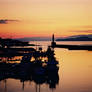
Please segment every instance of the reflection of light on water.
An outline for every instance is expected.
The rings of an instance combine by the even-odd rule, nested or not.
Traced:
[[[92,45],[92,41],[58,41],[55,43],[60,44],[74,45]]]
[[[35,59],[33,56],[31,59],[31,61],[32,63]]]
[[[79,91],[81,87],[85,88],[87,85],[90,89],[91,82],[89,81],[92,81],[92,69],[90,69],[89,70],[88,65],[92,65],[92,57],[91,59],[92,55],[92,50],[90,54],[89,51],[87,51],[79,50],[81,51],[75,50],[76,51],[72,50],[73,51],[69,50],[71,51],[65,50],[67,51],[58,49],[56,51],[56,57],[60,57],[58,58],[61,66],[62,63],[62,67],[60,67],[60,73],[59,71],[60,76],[62,76],[62,80],[61,78],[62,81],[60,81],[60,85],[62,85],[62,90],[70,92],[70,91],[73,92],[81,92]],[[62,75],[63,74],[63,77]],[[92,90],[90,91],[91,92]]]
[[[31,41],[28,43],[37,45],[39,46],[30,46],[38,50],[39,47],[42,47],[44,51],[45,50],[46,50],[49,45],[51,45],[51,41]]]
[[[13,63],[20,63],[22,56],[15,56],[13,57],[0,57],[1,61],[0,62]]]

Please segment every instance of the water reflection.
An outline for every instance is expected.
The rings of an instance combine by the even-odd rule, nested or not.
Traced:
[[[25,82],[30,81],[28,82],[33,82],[37,85],[39,85],[39,87],[41,86],[40,85],[44,84],[44,83],[50,86],[48,87],[51,89],[55,89],[57,84],[59,83],[59,77],[58,73],[52,73],[54,72],[50,73],[49,73],[45,75],[35,75],[30,72],[29,74],[29,72],[25,74],[16,74],[18,73],[14,74],[13,73],[9,74],[8,72],[5,73],[1,72],[1,69],[0,72],[0,82],[3,81],[4,81],[5,85],[4,83],[5,87],[4,87],[6,92],[7,89],[8,91],[7,86],[7,81],[9,78],[12,79],[20,80],[20,81],[22,85],[22,90],[26,89],[25,88]],[[40,92],[40,88],[39,89],[39,92]],[[16,70],[15,72],[17,72]]]
[[[8,87],[7,80],[11,79],[20,80],[21,86],[22,84],[21,90],[25,90],[26,82],[30,82],[30,83],[32,82],[36,84],[36,88],[35,86],[36,92],[40,92],[40,86],[44,84],[49,85],[49,88],[53,90],[54,89],[56,89],[56,85],[60,84],[59,83],[59,78],[58,71],[59,67],[57,65],[58,63],[55,57],[54,56],[54,51],[49,48],[46,53],[40,52],[36,52],[38,53],[35,58],[34,54],[33,53],[34,59],[35,60],[30,61],[31,56],[30,52],[29,54],[26,54],[20,58],[20,56],[18,57],[19,56],[9,57],[0,57],[1,62],[0,63],[0,82],[4,81],[4,91],[6,92],[8,90],[7,85]],[[16,61],[20,61],[20,63],[16,63]],[[46,58],[45,59],[45,60],[42,59]],[[46,59],[47,56],[47,61]],[[29,56],[30,54],[30,58]],[[50,50],[52,51],[49,51]]]
[[[34,78],[34,75],[30,73],[29,75],[26,75],[30,77],[19,77],[19,79],[17,75],[16,77],[14,76],[13,78],[13,75],[6,77],[4,76],[1,80],[1,75],[0,78],[0,92],[6,92],[4,91],[11,92],[40,92],[58,92],[92,92],[92,51],[88,51],[80,50],[82,51],[76,50],[77,51],[72,50],[72,51],[70,50],[58,48],[56,48],[55,51],[55,57],[58,59],[59,63],[59,70],[57,74],[56,75],[54,74],[50,76],[50,74],[42,76],[37,77],[37,74]],[[11,59],[14,60],[18,59],[22,59],[19,57],[15,57]],[[41,44],[45,44],[48,42],[38,42]],[[52,88],[49,87],[53,86],[54,84],[54,87]],[[42,80],[37,80],[41,78],[42,78]],[[74,42],[70,43],[73,44],[73,43]],[[44,48],[46,49],[45,46]],[[55,76],[57,77],[52,77]],[[52,84],[51,82],[52,80]],[[34,62],[34,59],[33,60]],[[40,82],[41,81],[41,84]],[[55,87],[57,88],[54,88]]]

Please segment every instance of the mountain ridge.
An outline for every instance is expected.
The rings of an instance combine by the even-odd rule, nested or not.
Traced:
[[[57,38],[56,41],[92,41],[92,35],[73,35],[75,36],[71,36],[64,38]]]
[[[23,38],[17,38],[17,40],[24,41],[51,41],[51,38],[49,37],[25,37]]]

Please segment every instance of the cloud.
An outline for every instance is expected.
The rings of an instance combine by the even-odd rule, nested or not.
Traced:
[[[88,25],[86,26],[81,26],[84,28],[92,28],[92,25]]]
[[[92,30],[77,30],[75,31],[71,31],[69,32],[74,32],[85,33],[92,33]]]
[[[18,22],[20,20],[14,20],[4,19],[0,19],[0,24],[8,24],[10,22]]]

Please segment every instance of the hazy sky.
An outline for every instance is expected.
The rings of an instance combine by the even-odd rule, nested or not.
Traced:
[[[91,34],[92,32],[92,0],[0,0],[0,36],[5,37],[24,37],[41,36],[51,36],[54,32],[56,36],[66,36],[82,34]]]

